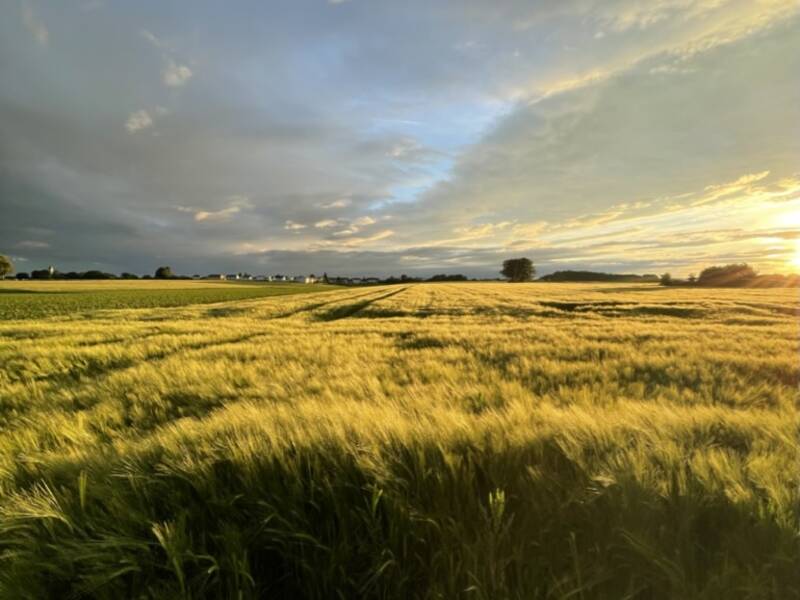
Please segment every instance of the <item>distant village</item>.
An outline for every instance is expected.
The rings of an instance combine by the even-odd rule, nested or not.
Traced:
[[[22,280],[46,280],[51,279],[62,280],[85,279],[166,279],[230,281],[253,281],[286,283],[355,285],[383,283],[388,281],[392,281],[397,278],[382,279],[378,277],[346,276],[329,277],[326,273],[321,276],[312,275],[254,275],[244,272],[226,274],[222,273],[216,273],[203,276],[198,274],[192,275],[175,275],[169,267],[160,267],[156,270],[155,275],[140,275],[124,272],[119,275],[96,270],[91,270],[83,272],[61,272],[52,265],[45,269],[34,270],[30,272],[17,272],[13,279]],[[398,281],[406,281],[417,280],[403,275]],[[5,278],[6,273],[1,273],[0,277]],[[466,279],[463,275],[457,277]]]
[[[242,280],[312,284],[317,283],[326,283],[344,285],[350,285],[379,283],[383,281],[380,277],[329,277],[325,275],[318,277],[314,275],[284,275],[280,274],[274,275],[251,275],[247,273],[238,273],[234,274],[212,274],[202,277],[195,275],[191,279],[233,280],[238,281]]]

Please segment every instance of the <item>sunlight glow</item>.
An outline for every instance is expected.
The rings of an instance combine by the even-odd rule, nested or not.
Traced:
[[[790,262],[795,267],[800,268],[800,238],[795,241],[795,249],[794,254]]]
[[[776,218],[776,225],[783,227],[795,227],[800,228],[800,211],[793,211],[778,215]]]

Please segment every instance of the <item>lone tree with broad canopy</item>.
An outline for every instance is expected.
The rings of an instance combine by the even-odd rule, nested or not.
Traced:
[[[527,258],[519,258],[517,259],[509,259],[504,261],[501,274],[512,282],[522,282],[531,281],[535,273],[535,269],[531,260]]]
[[[14,268],[12,263],[10,259],[4,255],[0,255],[0,279],[4,279],[8,275],[14,272]]]
[[[170,266],[161,266],[156,269],[155,273],[155,277],[159,279],[168,279],[174,277]]]

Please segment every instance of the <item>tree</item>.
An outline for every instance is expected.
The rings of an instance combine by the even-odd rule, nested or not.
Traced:
[[[16,279],[19,280],[28,280],[31,278],[30,277],[29,273],[25,272],[20,272],[16,274]]]
[[[521,282],[530,281],[535,273],[535,269],[532,262],[527,258],[519,258],[517,259],[509,259],[504,261],[501,274],[512,282]]]
[[[162,266],[157,268],[155,272],[155,277],[159,279],[168,279],[174,277],[170,266]]]
[[[4,255],[0,255],[0,279],[5,279],[6,275],[10,274],[14,272],[14,267],[10,259]]]
[[[31,279],[38,279],[42,280],[47,279],[51,279],[52,275],[49,269],[42,269],[38,270],[33,270],[31,273]]]
[[[722,266],[714,266],[704,269],[700,274],[698,280],[698,285],[723,286],[740,286],[745,285],[757,277],[757,275],[753,268],[744,263],[739,264],[730,264]]]
[[[461,274],[437,274],[430,277],[428,281],[434,282],[461,281],[468,281],[468,279],[465,275]]]
[[[90,270],[85,272],[81,275],[81,279],[92,280],[98,280],[111,279],[115,276],[98,270]]]
[[[670,273],[665,273],[660,276],[660,280],[659,281],[661,286],[668,286],[672,284],[672,277]]]

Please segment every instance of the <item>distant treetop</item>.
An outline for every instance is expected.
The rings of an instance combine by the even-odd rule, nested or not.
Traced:
[[[155,277],[159,279],[168,279],[174,277],[170,266],[161,266],[156,269],[155,273]]]
[[[658,281],[658,276],[653,274],[637,275],[639,274],[616,274],[590,271],[570,270],[562,270],[539,278],[540,281],[565,282],[575,281],[576,282],[583,281],[590,282],[597,281],[620,282],[639,282]]]
[[[500,273],[512,282],[522,282],[531,281],[535,273],[535,269],[531,260],[527,258],[520,258],[516,259],[508,259],[503,262],[503,267]]]
[[[738,264],[730,264],[722,266],[714,266],[704,269],[700,274],[697,280],[699,285],[725,286],[738,286],[756,278],[757,274],[752,267],[744,263]]]
[[[4,255],[0,255],[0,278],[5,278],[5,276],[14,272],[14,268],[13,264],[9,258]]]

